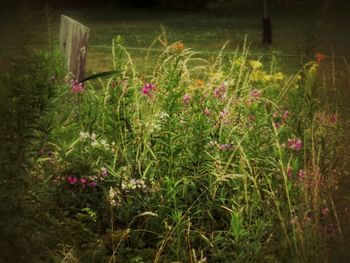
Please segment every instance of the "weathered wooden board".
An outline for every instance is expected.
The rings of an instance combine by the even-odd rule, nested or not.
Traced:
[[[84,78],[85,72],[85,67],[89,34],[89,28],[83,25],[79,22],[71,18],[64,15],[61,15],[59,44],[59,47],[63,54],[66,59],[68,69],[72,74],[76,80],[80,80]]]

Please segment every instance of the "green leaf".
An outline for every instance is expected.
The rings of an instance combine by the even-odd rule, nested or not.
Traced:
[[[91,80],[102,77],[107,77],[112,76],[120,72],[122,70],[113,70],[111,71],[107,71],[91,75],[87,77],[79,82],[80,83],[90,80]]]

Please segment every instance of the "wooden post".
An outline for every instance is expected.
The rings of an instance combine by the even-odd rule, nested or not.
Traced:
[[[87,47],[89,35],[89,28],[83,25],[77,21],[67,16],[61,15],[59,46],[60,49],[66,59],[66,62],[68,69],[74,77],[75,79],[79,81],[83,79],[85,74],[85,65],[86,61]]]

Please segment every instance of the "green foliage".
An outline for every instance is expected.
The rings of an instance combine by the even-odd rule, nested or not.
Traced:
[[[184,48],[181,42],[165,45],[163,53],[159,55],[152,74],[144,76],[136,72],[129,54],[122,44],[122,39],[118,37],[113,40],[113,70],[88,77],[79,91],[61,82],[46,120],[50,128],[48,133],[39,140],[42,152],[36,157],[30,175],[40,181],[38,209],[47,199],[43,215],[44,229],[50,229],[51,244],[49,253],[54,261],[69,260],[76,262],[213,262],[314,261],[327,237],[319,230],[326,226],[329,216],[322,209],[327,208],[326,182],[331,181],[323,169],[326,158],[323,152],[326,146],[318,143],[333,136],[337,124],[330,119],[332,112],[324,112],[315,90],[319,65],[310,62],[301,73],[286,79],[281,72],[265,71],[261,62],[247,60],[247,49],[226,56],[222,51],[214,60],[207,61],[198,57],[194,51]]]

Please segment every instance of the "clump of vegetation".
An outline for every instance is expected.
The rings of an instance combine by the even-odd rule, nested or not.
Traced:
[[[336,214],[329,198],[335,185],[334,176],[328,168],[335,160],[335,134],[338,124],[336,112],[328,112],[322,106],[319,99],[322,94],[317,77],[322,61],[308,63],[300,72],[287,78],[283,73],[274,71],[275,66],[267,70],[259,60],[249,60],[247,48],[227,55],[222,52],[212,61],[203,60],[180,42],[166,46],[158,58],[151,73],[144,75],[137,72],[127,51],[121,44],[120,38],[115,38],[113,48],[113,70],[108,77],[78,83],[67,81],[56,87],[57,96],[53,100],[53,107],[47,116],[51,131],[43,138],[30,175],[39,184],[34,195],[42,206],[38,209],[46,234],[54,245],[47,249],[53,261],[86,262],[222,262],[307,261],[327,255],[327,244],[338,230],[333,218]]]

